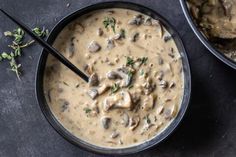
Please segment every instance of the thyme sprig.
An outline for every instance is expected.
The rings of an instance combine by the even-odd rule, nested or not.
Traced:
[[[21,64],[18,64],[16,60],[16,58],[22,55],[22,49],[28,47],[34,43],[34,40],[30,40],[24,43],[25,33],[21,28],[17,28],[12,31],[8,31],[4,32],[4,34],[6,37],[10,37],[14,39],[13,40],[11,44],[7,46],[12,49],[11,50],[10,52],[4,52],[0,53],[0,61],[7,60],[8,60],[10,65],[11,71],[15,72],[15,73],[19,80],[20,79],[21,69]],[[47,36],[48,34],[48,30],[44,28],[42,29],[41,30],[38,26],[31,30],[37,35],[42,38]]]
[[[143,65],[144,63],[145,65],[148,59],[148,57],[144,57],[138,58],[135,60],[128,56],[127,58],[126,56],[127,61],[126,59],[126,66],[131,66],[131,67],[137,62],[139,62],[139,66]]]

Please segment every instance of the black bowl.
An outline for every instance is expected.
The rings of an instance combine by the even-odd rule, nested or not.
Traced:
[[[194,32],[195,34],[206,48],[214,55],[223,62],[229,66],[235,69],[236,69],[236,62],[235,62],[229,58],[224,55],[222,51],[221,53],[218,49],[217,50],[214,46],[206,37],[200,30],[197,26],[193,19],[193,18],[189,10],[187,5],[186,0],[179,0],[181,5],[181,7],[188,22],[191,28]]]
[[[36,94],[38,103],[42,111],[46,118],[56,131],[66,139],[72,143],[85,149],[96,153],[109,154],[117,154],[121,155],[134,153],[142,151],[151,147],[159,143],[172,133],[178,125],[183,117],[185,113],[189,103],[191,91],[191,78],[190,69],[187,56],[182,42],[177,33],[169,23],[162,17],[154,11],[150,9],[140,5],[132,3],[126,2],[114,2],[104,2],[89,6],[79,10],[67,16],[63,19],[54,27],[49,36],[47,42],[51,45],[61,30],[69,23],[78,17],[92,11],[100,9],[111,8],[123,8],[128,9],[135,10],[150,16],[161,21],[161,22],[170,33],[173,37],[175,41],[183,60],[184,82],[184,94],[182,104],[179,112],[176,117],[172,122],[162,133],[158,135],[154,138],[146,142],[139,145],[133,146],[126,148],[120,148],[116,149],[112,148],[105,148],[96,146],[89,143],[78,138],[73,135],[62,126],[54,116],[51,111],[45,99],[44,94],[43,85],[43,81],[45,66],[48,54],[47,52],[43,50],[38,63],[36,81]]]

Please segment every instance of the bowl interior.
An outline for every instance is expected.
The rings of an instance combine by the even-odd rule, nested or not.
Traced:
[[[54,27],[49,36],[47,42],[51,45],[61,30],[69,23],[78,17],[91,11],[100,9],[113,8],[121,8],[134,10],[150,16],[155,19],[159,20],[169,32],[173,37],[176,43],[178,49],[182,58],[183,65],[184,79],[184,93],[182,103],[179,112],[176,117],[166,129],[160,134],[159,134],[150,140],[142,144],[129,147],[125,148],[108,148],[100,147],[93,145],[78,138],[73,135],[62,126],[54,116],[51,111],[48,105],[44,96],[43,81],[44,71],[48,54],[44,49],[39,59],[36,80],[36,94],[38,102],[42,111],[46,118],[56,131],[66,139],[72,143],[85,149],[93,152],[105,154],[129,154],[138,152],[149,148],[159,143],[172,133],[179,123],[183,117],[188,106],[191,92],[191,80],[190,69],[187,56],[182,42],[177,33],[169,23],[161,16],[154,11],[143,6],[136,4],[128,2],[104,2],[102,3],[98,3],[94,5],[89,6],[74,12],[63,19]]]
[[[181,5],[181,7],[188,22],[191,28],[194,32],[195,34],[205,47],[215,56],[220,60],[229,66],[235,69],[236,69],[236,62],[235,62],[231,59],[224,55],[223,52],[221,52],[214,47],[212,43],[210,43],[208,39],[206,37],[200,30],[195,23],[193,18],[192,15],[191,15],[187,5],[186,0],[179,0]]]

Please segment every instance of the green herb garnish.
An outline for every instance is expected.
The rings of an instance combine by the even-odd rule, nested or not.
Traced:
[[[38,28],[40,27],[35,27],[35,28],[31,30],[38,36],[43,38],[44,37],[48,35],[49,33],[49,31],[43,27],[43,29]]]
[[[115,83],[114,83],[111,88],[111,92],[112,94],[117,92],[120,88],[119,84]]]
[[[112,29],[114,33],[116,32],[115,29],[116,21],[113,17],[109,18],[111,17],[106,17],[103,22],[104,27],[107,28],[108,28],[109,25]]]
[[[144,64],[146,64],[146,63],[148,59],[148,57],[141,57],[143,58],[138,58],[137,61],[140,62],[140,66]]]
[[[34,43],[34,40],[31,40],[27,42],[24,42],[25,33],[24,32],[21,28],[17,28],[12,31],[8,31],[4,32],[4,34],[5,36],[13,38],[12,43],[7,47],[11,48],[11,52],[4,52],[0,53],[0,61],[7,60],[8,60],[11,68],[11,71],[15,72],[18,78],[20,78],[20,70],[21,64],[17,64],[16,59],[17,57],[22,55],[22,49],[27,47]],[[37,27],[33,29],[33,30],[37,35],[41,37],[45,37],[48,33],[48,30],[45,30],[44,27],[41,31],[41,29]]]
[[[120,29],[120,36],[121,38],[125,38],[125,30],[124,29]]]
[[[86,114],[91,112],[92,110],[89,108],[87,107],[82,110],[84,110]]]
[[[131,57],[127,57],[126,64],[126,66],[133,66],[135,62]]]
[[[67,82],[63,81],[63,84],[67,86],[69,86]]]
[[[25,34],[24,31],[20,28],[18,28],[12,31],[13,32],[8,31],[4,32],[4,34],[5,36],[14,37],[14,39],[13,43],[16,45],[20,44],[24,41],[23,40]]]
[[[129,89],[133,88],[133,85],[129,85],[131,86],[128,86],[128,90]]]

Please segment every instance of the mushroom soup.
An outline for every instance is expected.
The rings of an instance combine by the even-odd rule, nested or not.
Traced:
[[[85,82],[71,71],[56,60],[53,56],[49,55],[47,60],[44,79],[44,88],[46,100],[52,112],[59,122],[71,133],[75,136],[87,142],[98,146],[115,148],[128,147],[142,143],[154,137],[162,132],[172,121],[176,117],[181,106],[184,90],[184,77],[182,69],[182,60],[175,43],[171,36],[160,22],[138,12],[125,9],[107,9],[95,11],[80,17],[65,27],[55,40],[54,47],[57,49],[74,64],[85,72],[90,78],[88,83]]]

